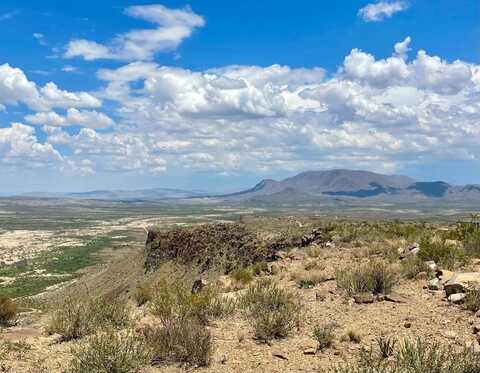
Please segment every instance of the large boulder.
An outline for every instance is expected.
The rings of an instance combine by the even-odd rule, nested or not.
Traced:
[[[464,293],[472,289],[480,287],[480,272],[461,272],[455,274],[452,278],[445,282],[444,287],[447,297],[453,294]]]

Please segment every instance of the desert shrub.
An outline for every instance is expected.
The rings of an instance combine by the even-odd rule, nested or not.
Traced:
[[[433,261],[439,265],[440,267],[452,270],[460,266],[467,264],[469,259],[464,249],[457,247],[455,247],[445,244],[445,241],[435,241],[427,237],[422,239],[420,245],[420,250],[418,254],[419,258],[425,261]]]
[[[460,352],[456,352],[453,346],[449,345],[441,345],[436,342],[428,342],[419,339],[414,342],[407,340],[400,344],[399,348],[393,351],[388,359],[383,358],[381,354],[378,354],[371,350],[362,349],[355,363],[341,364],[329,369],[322,370],[323,373],[436,373],[475,373],[480,371],[480,354],[472,349],[466,347]]]
[[[299,288],[305,289],[312,288],[326,280],[326,278],[323,272],[319,271],[313,271],[311,272],[307,272],[299,274],[297,274],[296,281],[296,283]]]
[[[467,234],[463,241],[465,249],[467,253],[473,256],[480,256],[480,230],[475,230]]]
[[[81,338],[87,335],[92,334],[98,330],[108,327],[121,328],[129,325],[130,321],[130,311],[126,302],[121,300],[104,297],[95,298],[89,297],[83,300],[75,299],[70,296],[54,310],[51,318],[47,327],[47,332],[51,334],[55,333],[61,335],[64,341]]]
[[[423,260],[416,256],[411,256],[401,261],[401,271],[403,276],[408,279],[412,279],[416,277],[419,273],[424,272],[430,275],[431,271],[430,267],[423,261]]]
[[[182,362],[194,365],[205,366],[209,364],[213,349],[211,334],[206,326],[210,319],[227,316],[234,311],[236,305],[234,301],[223,297],[213,288],[204,288],[201,292],[194,294],[181,284],[174,284],[163,282],[156,287],[155,295],[150,304],[151,312],[160,320],[160,326],[146,330],[146,337],[154,352],[154,360],[161,362],[167,361],[174,362]]]
[[[242,268],[234,270],[231,274],[230,274],[233,279],[238,283],[245,285],[249,283],[253,280],[254,276],[254,274],[251,268]]]
[[[466,295],[464,299],[463,307],[468,310],[474,312],[476,312],[480,310],[480,289],[471,289]]]
[[[150,303],[150,309],[153,315],[157,316],[161,321],[165,325],[188,322],[190,320],[195,320],[206,325],[210,319],[228,316],[233,313],[236,307],[235,301],[229,298],[224,297],[214,288],[208,287],[199,292],[194,294],[185,286],[181,284],[174,284],[163,281],[156,286],[154,296]]]
[[[136,289],[134,294],[135,300],[138,306],[141,306],[152,300],[153,296],[153,287],[145,283],[142,283],[137,285]]]
[[[385,262],[373,260],[363,265],[348,269],[337,271],[336,276],[337,286],[346,291],[349,296],[356,294],[361,293],[371,292],[375,294],[386,294],[390,293],[396,281],[396,272],[388,265]]]
[[[348,332],[341,337],[341,341],[344,342],[350,342],[355,343],[357,344],[361,342],[361,337],[359,334],[352,330],[349,330]]]
[[[15,318],[17,314],[17,306],[15,302],[9,298],[7,297],[0,296],[0,325],[1,325],[5,326],[10,324]]]
[[[332,346],[335,338],[335,334],[334,333],[337,326],[335,323],[329,323],[324,325],[319,325],[314,328],[312,336],[317,343],[317,350],[322,351]]]
[[[277,338],[283,338],[289,335],[294,329],[298,327],[301,319],[301,306],[295,294],[285,289],[281,288],[269,279],[263,279],[250,286],[240,299],[240,304],[247,318],[252,322],[256,337],[259,339],[266,340]]]
[[[174,324],[169,323],[159,327],[150,328],[145,331],[145,335],[149,345],[152,349],[154,362],[158,363],[165,362],[177,362],[186,363],[195,366],[209,366],[213,352],[213,343],[211,334],[205,326],[197,321],[191,321],[182,323]]]
[[[73,357],[67,370],[68,373],[135,373],[140,371],[141,367],[149,363],[151,359],[151,352],[146,343],[143,337],[130,330],[121,332],[111,329],[105,329],[93,335],[85,342],[73,348],[72,353]]]

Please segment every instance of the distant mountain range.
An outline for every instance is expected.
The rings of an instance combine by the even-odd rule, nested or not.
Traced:
[[[378,174],[373,172],[355,170],[336,169],[323,171],[307,171],[281,181],[277,181],[269,179],[263,180],[252,188],[235,193],[219,195],[209,194],[205,192],[166,188],[160,188],[133,190],[101,190],[79,193],[32,193],[24,194],[20,197],[42,198],[89,199],[95,200],[122,201],[173,200],[204,198],[214,201],[223,200],[223,201],[240,202],[244,201],[277,204],[300,203],[315,201],[339,199],[346,201],[350,200],[379,201],[396,202],[400,203],[420,201],[473,201],[480,204],[480,185],[451,185],[443,181],[419,182],[407,176]]]
[[[341,169],[323,171],[307,171],[281,181],[277,181],[269,179],[263,180],[252,188],[244,191],[223,196],[223,198],[230,200],[246,200],[270,202],[283,202],[306,201],[314,199],[325,199],[336,197],[362,199],[383,199],[403,201],[421,199],[480,200],[480,185],[473,185],[455,186],[441,181],[425,182],[419,182],[407,176],[378,174],[373,172]]]
[[[74,193],[45,193],[41,192],[37,193],[30,193],[22,194],[23,197],[42,198],[55,198],[78,199],[111,200],[127,201],[138,200],[151,200],[174,199],[181,199],[205,196],[206,192],[166,188],[154,188],[150,189],[128,190],[102,190]]]

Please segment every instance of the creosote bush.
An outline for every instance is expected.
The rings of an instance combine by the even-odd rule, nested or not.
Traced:
[[[154,296],[150,303],[150,309],[153,315],[157,317],[160,322],[159,326],[145,329],[145,336],[153,351],[154,362],[180,362],[192,365],[207,366],[210,362],[213,351],[212,337],[206,325],[213,319],[227,316],[235,311],[236,305],[234,301],[224,297],[215,288],[207,287],[198,293],[194,294],[185,286],[181,284],[174,284],[163,281],[155,287]]]
[[[355,267],[337,271],[336,276],[337,286],[344,290],[349,296],[356,294],[363,293],[386,294],[390,293],[396,282],[397,276],[395,271],[389,265],[382,261],[373,260],[368,263]]]
[[[247,318],[252,322],[256,338],[263,340],[267,340],[286,337],[295,329],[299,326],[301,319],[301,314],[302,308],[295,294],[285,289],[283,289],[269,279],[261,279],[257,283],[250,285],[244,294],[240,297],[240,304]]]
[[[442,268],[453,270],[469,263],[469,257],[463,248],[448,245],[443,241],[435,241],[428,237],[424,237],[420,243],[420,250],[418,254],[419,258],[424,261],[433,261]]]
[[[143,336],[137,334],[131,330],[122,331],[120,332],[114,329],[107,329],[98,332],[87,339],[88,340],[72,349],[73,358],[66,373],[134,373],[139,372],[142,367],[150,362],[152,354]]]
[[[317,341],[318,345],[317,346],[317,350],[322,351],[326,349],[331,347],[335,338],[335,334],[334,333],[337,326],[335,323],[328,323],[328,324],[316,326],[313,332],[313,338]]]
[[[64,341],[81,338],[94,333],[99,330],[109,327],[118,328],[122,328],[127,326],[131,323],[130,310],[126,302],[122,300],[105,297],[94,298],[89,296],[85,299],[79,300],[70,296],[54,310],[51,318],[47,327],[47,331],[50,335],[55,333],[61,335]]]
[[[373,349],[362,349],[358,357],[356,362],[352,363],[341,364],[329,369],[320,370],[323,373],[434,373],[475,373],[480,371],[480,354],[472,349],[466,347],[460,352],[455,351],[453,346],[449,345],[442,345],[436,342],[420,340],[414,342],[407,340],[400,344],[398,348],[394,348],[389,357],[386,359],[382,353]]]
[[[414,279],[419,273],[426,272],[427,274],[431,274],[431,270],[429,266],[422,259],[417,256],[412,255],[401,262],[401,271],[403,276],[408,279]]]
[[[0,326],[6,326],[10,324],[15,318],[17,314],[17,307],[15,302],[9,298],[7,297],[0,296]]]

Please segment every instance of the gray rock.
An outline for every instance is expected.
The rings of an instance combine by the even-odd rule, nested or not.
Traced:
[[[443,287],[441,284],[439,279],[435,278],[428,282],[428,289],[431,290],[437,291],[442,289]]]
[[[456,294],[452,294],[448,297],[448,301],[454,304],[462,304],[464,301],[464,297],[465,299],[466,295],[465,293],[458,293]]]

